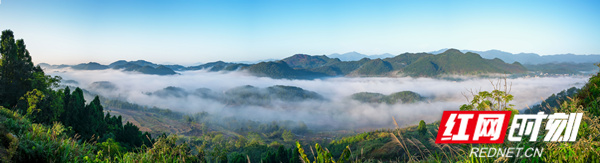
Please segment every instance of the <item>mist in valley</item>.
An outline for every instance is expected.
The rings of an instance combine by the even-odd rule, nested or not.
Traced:
[[[356,78],[342,77],[305,80],[276,79],[253,76],[242,71],[224,72],[209,72],[204,70],[192,71],[183,71],[178,75],[161,76],[111,70],[71,70],[67,68],[47,70],[51,75],[61,76],[65,85],[80,87],[108,98],[121,100],[142,105],[153,106],[187,113],[206,112],[213,115],[268,122],[282,120],[302,121],[313,129],[351,129],[393,127],[392,116],[403,126],[417,124],[420,119],[429,122],[439,121],[443,110],[456,110],[468,100],[462,94],[469,94],[470,90],[491,91],[493,87],[490,81],[497,82],[497,79],[470,78],[458,81],[442,80],[430,78]],[[581,87],[587,80],[588,76],[568,77],[517,78],[507,80],[511,87],[510,93],[515,97],[512,102],[516,109],[523,109],[536,104],[552,94],[571,87]],[[350,98],[354,93],[365,92],[380,93],[386,95],[403,91],[411,91],[419,94],[426,99],[415,103],[388,104],[384,103],[363,103]],[[279,88],[295,90],[299,88],[306,90],[298,97],[280,97]],[[247,95],[243,91],[254,91],[259,93]]]

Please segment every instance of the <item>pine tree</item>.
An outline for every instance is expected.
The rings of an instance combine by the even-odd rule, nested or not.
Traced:
[[[417,128],[418,132],[422,135],[425,135],[427,131],[426,123],[422,120],[419,122],[419,124]]]
[[[30,54],[26,49],[25,42],[21,39],[15,41],[13,32],[10,30],[4,30],[0,40],[0,52],[1,56],[0,63],[0,105],[4,106],[8,108],[13,108],[17,103],[19,98],[24,96],[26,92],[33,90],[31,83],[34,69]],[[19,108],[23,112],[25,108]]]

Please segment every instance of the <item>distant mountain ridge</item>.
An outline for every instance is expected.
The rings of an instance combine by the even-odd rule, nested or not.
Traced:
[[[330,58],[337,58],[341,60],[342,61],[356,61],[360,60],[364,58],[373,59],[382,59],[387,58],[394,57],[394,55],[387,53],[376,55],[368,55],[362,54],[354,51],[352,52],[344,53],[342,54],[336,53],[328,55],[326,55]]]
[[[37,64],[41,67],[46,68],[64,68],[69,67],[76,70],[95,70],[116,69],[126,71],[130,71],[137,72],[145,74],[158,75],[173,75],[178,74],[172,69],[176,69],[180,67],[183,68],[183,66],[175,65],[160,65],[156,64],[146,61],[142,60],[132,61],[119,60],[112,63],[108,65],[104,65],[94,62],[84,63],[76,65],[50,65],[46,63]]]
[[[332,76],[360,76],[364,77],[377,76],[403,76],[426,77],[435,77],[448,74],[463,75],[477,75],[493,73],[504,74],[524,73],[528,70],[518,62],[511,64],[506,63],[499,59],[485,59],[475,53],[463,53],[455,49],[449,49],[443,53],[436,55],[425,53],[405,53],[394,57],[382,59],[370,59],[366,58],[356,61],[342,61],[337,58],[330,58],[323,55],[319,56],[315,56],[300,54],[295,55],[276,62],[263,62],[249,66],[247,70],[252,73],[259,76],[265,76],[274,78],[307,79]]]
[[[518,61],[502,60],[502,57],[513,56],[512,54],[500,51],[488,51],[485,56],[472,52],[465,52],[455,49],[448,49],[441,53],[436,52],[428,53],[405,53],[391,57],[371,59],[365,57],[355,61],[344,61],[338,58],[332,58],[325,55],[316,55],[298,54],[276,61],[269,61],[252,64],[236,63],[219,61],[206,63],[194,66],[168,65],[162,65],[142,60],[132,61],[120,60],[107,65],[92,62],[75,65],[51,65],[43,63],[38,64],[43,67],[58,68],[70,67],[76,70],[92,70],[115,69],[157,75],[171,75],[178,73],[174,71],[204,70],[213,72],[222,71],[245,71],[260,77],[268,77],[278,79],[310,79],[341,76],[370,77],[393,77],[402,76],[425,77],[441,77],[445,75],[473,75],[496,74],[523,74],[533,72],[539,72],[549,74],[577,74],[594,72],[598,69],[588,63],[577,63],[523,64]],[[523,56],[539,56],[535,54],[519,54]]]
[[[596,54],[584,55],[566,54],[546,55],[541,56],[541,55],[534,53],[521,53],[515,54],[498,50],[477,51],[471,50],[459,50],[464,53],[470,52],[479,54],[482,58],[491,59],[498,58],[508,63],[517,62],[524,64],[537,65],[535,64],[558,63],[570,62],[575,63],[596,63],[600,62],[600,55]],[[438,54],[443,52],[448,49],[441,49],[441,50],[430,52],[432,54]]]
[[[422,76],[433,77],[445,74],[472,74],[495,73],[521,73],[527,71],[524,67],[518,63],[513,65],[507,64],[499,60],[487,60],[474,53],[462,54],[459,50],[451,49],[443,53],[436,55],[424,53],[405,53],[394,57],[390,57],[383,59],[377,58],[375,59],[363,58],[357,61],[343,61],[337,58],[331,58],[324,55],[316,56],[301,54],[297,54],[278,61],[271,61],[252,64],[231,63],[221,61],[205,63],[201,65],[185,67],[180,65],[161,65],[142,60],[132,61],[119,60],[108,65],[103,65],[93,62],[76,65],[70,67],[77,70],[101,70],[110,68],[125,71],[130,71],[139,72],[144,74],[163,75],[170,75],[177,74],[174,70],[180,71],[195,70],[222,71],[234,71],[243,70],[257,76],[279,79],[310,79],[326,77],[343,76],[362,76],[366,77],[375,76]],[[44,64],[39,65],[44,66],[58,68],[59,66]]]

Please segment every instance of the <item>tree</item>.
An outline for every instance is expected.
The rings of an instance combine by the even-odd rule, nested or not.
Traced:
[[[63,97],[64,99],[64,94],[62,90],[57,91],[52,90],[44,94],[44,98],[42,98],[42,101],[38,104],[39,110],[39,111],[34,114],[35,119],[32,120],[37,123],[52,124],[53,122],[60,121],[60,117],[61,115],[64,111],[64,104]]]
[[[104,135],[107,129],[107,125],[104,119],[104,112],[98,96],[97,95],[92,102],[86,106],[85,111],[87,117],[87,122],[89,122],[85,125],[88,126],[90,134],[92,134],[88,136],[97,135],[95,136],[100,136]]]
[[[294,137],[294,134],[292,133],[290,132],[292,131],[286,130],[285,129],[282,135],[282,137],[286,143],[287,142],[293,141]]]
[[[247,158],[246,156],[242,154],[237,152],[234,152],[230,154],[231,159],[228,159],[232,162],[230,163],[247,163],[248,161],[247,162]]]
[[[425,135],[427,131],[427,129],[426,124],[424,120],[421,120],[419,123],[417,130],[421,135]]]
[[[68,95],[68,102],[65,102],[66,106],[61,119],[64,125],[67,126],[71,126],[73,130],[83,136],[88,134],[83,131],[85,133],[81,133],[83,129],[84,130],[85,130],[89,127],[81,124],[87,124],[87,119],[87,115],[83,112],[85,108],[85,102],[83,94],[83,92],[80,88],[76,88],[72,93],[73,94]],[[85,140],[89,137],[84,137]]]
[[[297,151],[295,147],[291,147],[289,150],[289,163],[300,163],[300,161],[301,161],[299,157],[300,155],[299,151],[298,150]]]
[[[460,107],[460,111],[470,111],[474,110],[483,111],[511,111],[511,118],[514,114],[518,114],[520,112],[514,108],[514,104],[508,104],[513,100],[514,96],[510,94],[510,87],[505,78],[504,81],[500,80],[496,83],[492,82],[492,84],[494,89],[490,92],[486,91],[481,91],[477,93],[471,92],[473,98],[469,104],[465,104]]]
[[[279,145],[276,155],[276,160],[277,158],[276,162],[284,162],[289,161],[289,158],[288,153],[282,144],[280,147]]]
[[[116,143],[112,138],[110,138],[103,142],[98,144],[98,148],[108,154],[108,156],[114,157],[120,155],[124,152],[124,150],[120,145],[117,141]]]
[[[25,115],[29,117],[30,117],[34,115],[34,111],[36,113],[40,111],[40,110],[37,106],[38,104],[44,96],[41,92],[36,89],[33,90],[28,92],[24,95],[24,96],[20,98],[19,103],[24,106],[18,107],[21,108],[25,108]]]
[[[138,147],[142,145],[142,139],[140,138],[141,132],[140,132],[138,127],[129,122],[128,122],[123,126],[123,130],[117,135],[117,141],[122,142],[129,146],[130,148],[133,147]]]
[[[34,68],[30,55],[26,48],[24,41],[21,39],[15,41],[13,32],[10,30],[6,30],[2,32],[0,43],[0,52],[1,56],[0,63],[0,105],[10,108],[16,105],[19,98],[29,91],[31,91],[32,86],[31,84]]]

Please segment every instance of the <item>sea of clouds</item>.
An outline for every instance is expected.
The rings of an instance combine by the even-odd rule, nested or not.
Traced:
[[[64,80],[75,80],[78,84],[69,84],[95,92],[105,97],[124,100],[133,103],[150,106],[155,106],[183,112],[192,113],[204,111],[214,115],[230,116],[252,120],[263,121],[283,120],[302,121],[310,126],[345,129],[393,127],[392,117],[395,117],[400,125],[412,125],[421,120],[428,122],[438,121],[443,110],[456,110],[463,104],[468,102],[463,94],[470,95],[471,90],[489,91],[493,89],[491,82],[497,83],[498,79],[471,78],[458,81],[443,80],[430,78],[412,78],[408,77],[394,78],[376,78],[340,77],[306,80],[275,79],[264,77],[256,77],[242,71],[226,72],[209,72],[204,70],[192,71],[183,71],[178,75],[163,76],[142,74],[115,70],[71,70],[67,68],[50,70],[48,74],[61,76]],[[316,100],[298,101],[292,102],[274,101],[272,107],[256,106],[237,106],[233,107],[214,100],[196,96],[174,97],[163,97],[153,96],[147,94],[170,86],[179,87],[191,92],[199,88],[208,88],[215,92],[223,92],[229,89],[244,85],[249,85],[261,88],[277,85],[295,86],[318,93],[327,99],[322,101]],[[584,85],[588,78],[587,76],[574,76],[572,77],[543,77],[506,79],[511,88],[509,92],[515,96],[512,102],[518,110],[533,106],[554,93],[573,87],[580,87]],[[393,105],[361,103],[349,98],[352,94],[360,92],[373,92],[387,95],[398,91],[412,91],[428,98],[425,101],[411,104],[397,104]],[[107,81],[115,85],[116,89],[99,89],[91,84],[99,81]]]

